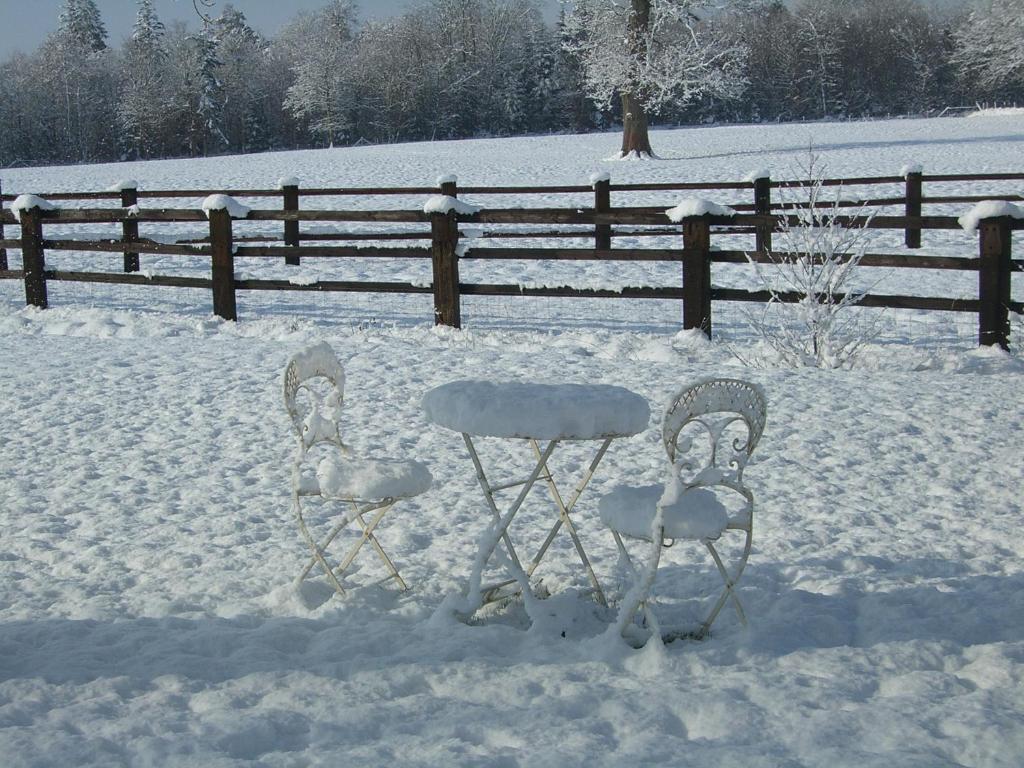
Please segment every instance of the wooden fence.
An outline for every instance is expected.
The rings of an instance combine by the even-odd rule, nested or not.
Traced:
[[[117,200],[120,208],[31,208],[21,212],[19,237],[6,239],[3,227],[17,223],[11,211],[0,211],[0,279],[23,279],[27,304],[47,307],[47,281],[61,281],[205,288],[212,292],[213,311],[222,318],[237,320],[236,292],[253,290],[433,294],[435,323],[461,326],[461,296],[536,296],[682,300],[682,326],[712,332],[712,304],[719,301],[766,302],[774,298],[768,291],[718,287],[711,280],[712,263],[770,262],[787,256],[772,249],[772,237],[783,223],[799,224],[795,210],[811,203],[773,199],[773,190],[807,190],[809,181],[759,179],[744,182],[615,184],[604,178],[589,186],[458,186],[445,180],[436,187],[372,188],[302,188],[292,184],[279,189],[179,190],[56,193],[41,195],[47,202]],[[861,299],[861,306],[977,313],[979,344],[1009,345],[1009,312],[1024,313],[1024,303],[1011,300],[1011,274],[1024,269],[1024,261],[1012,259],[1012,231],[1024,229],[1024,220],[1003,216],[980,221],[976,257],[942,257],[903,253],[867,253],[860,262],[865,267],[970,271],[978,273],[977,299],[868,294]],[[1024,173],[926,175],[913,171],[905,176],[826,179],[822,186],[901,185],[902,195],[839,201],[838,206],[858,209],[854,215],[835,219],[840,226],[903,230],[906,248],[919,249],[923,230],[960,230],[957,217],[922,215],[923,206],[991,200],[1022,201],[1017,194],[925,196],[923,183],[1024,181]],[[519,260],[674,262],[681,264],[681,286],[590,289],[461,282],[458,265],[466,259]],[[233,260],[248,257],[278,258],[297,266],[303,257],[431,259],[433,276],[430,287],[403,282],[322,281],[299,285],[288,280],[237,279]],[[392,195],[551,195],[564,193],[593,195],[593,207],[528,208],[484,208],[472,213],[426,213],[421,210],[301,210],[300,197]],[[751,203],[730,204],[735,216],[692,216],[674,225],[661,207],[612,207],[611,193],[680,192],[700,190],[751,191]],[[549,225],[560,229],[530,231],[498,229],[477,235],[488,239],[593,237],[594,248],[459,247],[466,225]],[[146,208],[139,203],[147,199],[199,198],[217,192],[240,198],[277,198],[281,208],[251,210],[243,219],[232,219],[227,211],[186,208]],[[47,250],[123,253],[123,273],[51,270],[44,264]],[[209,278],[138,274],[142,254],[197,256],[211,260]],[[108,239],[45,239],[44,225],[83,223],[121,224],[120,237]],[[207,236],[168,243],[140,236],[140,223],[201,222],[209,227]],[[301,232],[300,222],[423,224],[423,231]],[[654,237],[682,234],[681,248],[612,248],[615,237]],[[712,233],[754,235],[753,250],[711,250]],[[281,235],[237,235],[236,228],[245,222],[282,222]],[[863,208],[901,205],[904,215],[863,216]],[[23,270],[9,269],[7,248],[21,249]],[[394,247],[324,244],[324,242],[397,241]],[[798,294],[774,295],[783,301],[800,301]],[[402,245],[401,241],[429,241],[429,246]],[[0,194],[0,201],[13,201],[16,195]]]

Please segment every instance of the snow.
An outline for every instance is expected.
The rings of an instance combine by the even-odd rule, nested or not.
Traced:
[[[644,398],[622,387],[596,384],[544,384],[516,381],[460,380],[447,383],[427,392],[423,399],[423,409],[428,421],[453,430],[474,435],[511,438],[590,440],[613,436],[632,436],[647,428],[651,410]]]
[[[136,190],[140,187],[138,181],[131,179],[123,179],[114,183],[105,189],[106,192],[121,192],[127,190]]]
[[[201,206],[208,218],[211,211],[216,210],[227,210],[229,214],[232,218],[243,219],[248,216],[250,209],[240,203],[231,196],[223,194],[211,194],[204,199]]]
[[[887,311],[884,334],[866,347],[855,370],[744,366],[758,346],[737,305],[715,302],[715,341],[679,328],[679,302],[466,297],[463,331],[432,327],[430,297],[239,290],[239,323],[212,317],[209,290],[49,282],[50,310],[26,308],[21,280],[0,281],[0,760],[4,766],[213,765],[655,765],[1018,768],[1024,751],[1024,542],[1021,538],[1024,410],[1021,350],[977,349],[974,315]],[[726,606],[707,640],[634,648],[605,635],[628,583],[597,504],[618,485],[660,486],[666,458],[657,427],[612,444],[571,515],[611,607],[593,601],[571,543],[561,530],[536,575],[550,595],[528,623],[523,604],[498,605],[467,626],[438,609],[465,590],[480,540],[492,522],[461,435],[428,422],[420,404],[427,391],[454,380],[580,382],[628,387],[660,412],[680,386],[711,374],[750,379],[764,387],[772,410],[764,436],[743,475],[756,500],[752,555],[738,587],[749,625]],[[185,160],[4,170],[4,190],[101,189],[109,178],[137,176],[147,189],[263,188],[294,172],[312,186],[430,185],[437,168],[451,168],[471,184],[578,184],[620,139],[607,133],[355,148]],[[344,581],[350,596],[340,600],[322,577],[293,585],[310,554],[288,510],[294,433],[281,401],[281,374],[291,355],[320,340],[331,343],[349,376],[342,422],[354,454],[419,460],[435,478],[429,492],[397,503],[375,532],[411,589],[369,585],[387,574],[366,546]],[[792,179],[811,139],[834,176],[891,175],[912,152],[933,174],[1017,170],[1007,159],[1024,156],[1019,116],[945,119],[686,128],[651,132],[662,161],[616,165],[616,182],[736,181],[755,163]],[[461,281],[605,286],[679,284],[679,264],[484,261],[459,264]],[[691,599],[722,586],[701,544],[682,541],[664,551],[654,608],[665,623],[700,616]],[[298,267],[254,257],[243,268],[268,279],[315,273],[325,280],[407,280],[430,285],[429,260],[307,259]],[[884,293],[977,297],[975,272],[885,270]],[[529,495],[511,527],[520,556],[531,559],[558,515],[544,484]],[[481,461],[522,480],[536,461],[528,443],[480,439]],[[566,503],[597,447],[590,443],[559,446],[549,467]],[[143,274],[209,277],[209,258],[142,254]],[[921,253],[976,258],[977,236],[960,230],[924,233]],[[120,257],[50,250],[50,269],[117,269]],[[1020,193],[1013,184],[935,184],[933,195]],[[203,237],[205,223],[164,227],[140,221],[141,237]],[[530,196],[531,206],[593,205],[587,193]],[[742,286],[749,266],[714,264],[715,285]],[[622,193],[615,204],[670,207],[678,196]],[[902,253],[903,231],[878,230],[870,251]],[[311,507],[310,525],[328,526],[338,506]],[[280,222],[244,222],[238,229],[280,236]],[[751,203],[750,189],[721,193],[720,204]],[[103,228],[94,224],[52,226],[71,237]],[[416,211],[422,195],[385,204]],[[504,208],[517,197],[495,195],[485,204]],[[503,511],[519,489],[495,493]],[[644,247],[650,243],[623,236],[616,247]],[[931,209],[958,216],[966,205]],[[381,197],[351,203],[380,208]],[[330,198],[308,204],[343,208]],[[346,529],[339,551],[356,539]]]
[[[451,211],[461,214],[472,214],[477,213],[483,208],[446,195],[433,195],[427,199],[423,206],[423,213],[441,213],[446,214]]]
[[[296,187],[300,186],[300,180],[294,176],[285,176],[278,179],[277,184],[277,189],[283,189],[290,186],[294,186]]]
[[[981,109],[968,113],[965,117],[972,118],[1007,117],[1017,117],[1024,116],[1024,107],[1018,107],[992,107]]]
[[[140,207],[138,204],[134,204],[129,206],[124,209],[127,216],[132,217],[136,217],[140,215]]]
[[[39,209],[45,211],[50,211],[58,209],[54,204],[34,194],[21,194],[10,204],[11,211],[17,221],[21,222],[21,213],[26,210]]]
[[[687,198],[682,200],[674,207],[665,211],[666,216],[674,223],[678,223],[688,217],[707,215],[724,216],[733,216],[737,212],[733,209],[702,198]]]
[[[742,180],[746,182],[754,182],[760,179],[766,178],[770,178],[771,174],[769,170],[765,169],[759,169],[752,171],[743,176]]]
[[[453,184],[457,183],[457,175],[453,174],[443,174],[436,177],[435,182],[435,186],[440,187],[445,184]]]
[[[599,500],[599,511],[602,522],[624,535],[640,539],[651,540],[652,525],[659,508],[662,514],[661,523],[664,527],[666,537],[685,539],[715,539],[723,532],[729,520],[728,510],[711,490],[703,488],[689,488],[668,501],[662,503],[663,495],[668,487],[660,485],[618,486]]]
[[[902,166],[898,175],[905,178],[911,174],[919,174],[923,172],[923,166],[919,163],[907,163]]]
[[[327,456],[318,463],[316,472],[320,491],[328,496],[347,499],[351,498],[369,501],[387,498],[403,499],[427,492],[431,484],[431,476],[426,466],[416,461],[378,460],[339,456]]]
[[[607,171],[601,171],[590,174],[589,179],[590,186],[595,186],[597,183],[605,181],[610,181],[612,175]]]
[[[975,231],[980,221],[987,218],[1006,217],[1017,219],[1024,219],[1024,207],[1009,202],[997,200],[988,200],[977,203],[966,213],[959,217],[958,221],[963,229],[967,231]]]

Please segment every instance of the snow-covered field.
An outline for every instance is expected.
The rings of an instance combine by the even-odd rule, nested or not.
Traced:
[[[409,765],[1019,766],[1024,760],[1024,550],[1020,540],[1024,364],[1019,354],[974,348],[974,317],[918,313],[886,316],[884,334],[852,372],[743,367],[753,339],[737,310],[715,305],[722,340],[712,344],[678,331],[679,308],[671,303],[467,300],[464,331],[431,328],[428,298],[240,295],[240,323],[217,321],[204,291],[50,284],[51,310],[25,310],[19,283],[0,283],[0,766],[141,765]],[[603,634],[613,615],[590,600],[566,538],[541,568],[551,616],[529,627],[516,604],[475,625],[460,624],[438,608],[464,587],[487,518],[461,437],[426,423],[419,402],[429,388],[461,377],[627,385],[650,401],[653,415],[647,433],[614,443],[576,514],[581,537],[607,590],[623,594],[613,540],[597,521],[596,500],[618,482],[657,482],[664,462],[655,423],[673,390],[698,377],[719,373],[761,383],[769,399],[768,427],[746,475],[757,498],[754,551],[740,587],[750,626],[724,611],[709,640],[634,648]],[[468,141],[104,166],[4,171],[4,191],[101,190],[120,178],[137,178],[143,187],[268,186],[291,174],[307,185],[430,184],[440,173],[456,173],[462,183],[582,183],[594,170],[610,170],[615,181],[738,178],[760,167],[788,177],[813,143],[832,175],[891,175],[911,161],[932,172],[1018,171],[1024,152],[1024,126],[1018,114],[985,118],[691,129],[655,133],[664,162],[604,163],[617,143],[614,135]],[[370,586],[328,600],[324,582],[292,583],[307,554],[287,507],[292,440],[279,389],[288,356],[318,339],[332,343],[347,370],[346,440],[364,454],[416,458],[429,464],[435,487],[385,517],[379,535],[412,589]],[[656,284],[677,274],[559,264],[533,276],[529,264],[466,264],[464,280],[585,285]],[[714,585],[711,564],[696,548],[681,543],[669,550],[662,610],[682,615],[693,606],[674,600]],[[386,262],[307,266],[332,276],[429,280],[428,264]],[[536,544],[551,516],[550,499],[538,488],[516,521],[517,537]],[[925,252],[974,255],[973,236],[925,233]],[[529,466],[526,447],[485,441],[483,461]],[[569,488],[590,458],[579,445],[564,451],[553,470]],[[928,275],[892,272],[886,290],[929,293]],[[50,264],[94,264],[103,257],[53,253]],[[383,575],[368,551],[352,583]],[[162,273],[194,268],[143,256],[143,267]],[[944,291],[977,289],[946,274],[929,278]],[[286,273],[280,265],[240,265],[260,277]]]

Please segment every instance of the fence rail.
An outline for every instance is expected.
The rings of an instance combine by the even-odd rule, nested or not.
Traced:
[[[133,190],[40,194],[46,201],[118,201],[119,207],[27,208],[16,218],[9,210],[0,210],[0,279],[22,279],[28,304],[46,308],[48,281],[201,288],[211,290],[215,314],[237,320],[237,290],[433,294],[435,323],[461,326],[460,296],[537,296],[682,300],[683,327],[712,332],[712,302],[800,301],[799,295],[716,286],[711,282],[711,264],[767,263],[797,255],[774,251],[771,238],[783,227],[799,225],[801,217],[793,211],[813,205],[809,200],[773,199],[772,190],[808,190],[818,181],[757,179],[740,182],[696,182],[613,184],[606,177],[589,186],[458,186],[450,179],[434,187],[301,188],[289,184],[277,189]],[[977,299],[869,294],[860,299],[861,306],[977,313],[979,344],[1009,345],[1009,312],[1024,313],[1024,304],[1011,300],[1011,273],[1024,270],[1024,261],[1012,259],[1012,231],[1024,229],[1024,220],[1003,216],[980,220],[977,255],[958,257],[894,253],[865,253],[860,263],[866,267],[970,271],[978,273]],[[925,205],[1024,200],[1019,194],[924,196],[923,183],[1024,181],[1024,173],[962,174],[925,174],[911,170],[906,176],[860,177],[819,180],[823,187],[903,184],[903,194],[839,201],[839,207],[859,209],[851,215],[832,217],[837,226],[903,230],[906,248],[920,248],[922,231],[961,229],[957,217],[921,214]],[[539,287],[461,282],[458,263],[468,259],[578,261],[675,262],[681,266],[682,286],[603,288]],[[303,257],[334,258],[431,259],[432,284],[320,280],[305,284],[279,279],[238,279],[233,271],[235,258],[282,258],[287,265],[300,265]],[[484,208],[472,213],[427,213],[422,210],[300,209],[300,197],[461,195],[592,194],[593,206]],[[610,194],[696,190],[752,190],[752,203],[732,204],[733,216],[692,216],[671,224],[663,207],[612,206]],[[243,219],[233,219],[225,210],[139,207],[139,200],[199,199],[213,194],[281,200],[281,208],[253,208]],[[124,273],[46,269],[45,251],[123,253]],[[154,276],[139,274],[142,255],[189,256],[210,259],[210,277]],[[462,247],[471,226],[476,237],[489,239],[564,238],[593,237],[594,247]],[[45,238],[45,225],[121,224],[121,237],[99,239]],[[166,241],[140,236],[140,224],[198,222],[208,225],[208,235]],[[324,232],[300,230],[300,223],[378,223],[385,226],[425,224],[423,231]],[[683,235],[682,248],[612,248],[612,239],[658,237]],[[755,247],[749,250],[711,250],[712,233],[754,235]],[[250,222],[282,222],[281,235],[236,235],[235,228]],[[904,215],[864,215],[864,209],[903,206]],[[20,249],[23,269],[9,269],[6,249]],[[322,244],[346,242],[393,241],[395,246]],[[519,226],[518,230],[479,229],[478,225]],[[4,226],[17,225],[19,237],[5,235]],[[18,196],[0,193],[0,201],[13,202]],[[555,229],[549,227],[586,227],[588,231]]]

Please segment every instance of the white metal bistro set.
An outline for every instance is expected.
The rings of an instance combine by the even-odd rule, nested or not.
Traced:
[[[668,640],[683,636],[703,638],[727,602],[732,602],[741,621],[746,622],[735,588],[751,551],[754,499],[742,473],[764,430],[766,398],[757,385],[734,379],[706,379],[685,386],[671,399],[663,419],[661,437],[667,455],[665,483],[645,486],[619,485],[599,500],[598,512],[629,572],[631,583],[618,607],[617,626],[625,637],[636,635],[639,628]],[[605,607],[608,601],[575,524],[579,502],[614,440],[645,432],[651,416],[646,399],[624,387],[594,384],[541,384],[521,382],[453,381],[426,392],[421,403],[428,422],[461,433],[491,522],[481,535],[462,614],[467,620],[487,604],[520,596],[528,602],[546,596],[536,574],[560,534],[568,537],[596,602]],[[312,553],[298,577],[301,582],[318,566],[337,593],[345,595],[344,577],[363,546],[368,543],[381,560],[388,575],[403,590],[408,587],[375,534],[379,523],[396,502],[425,493],[433,482],[426,465],[410,460],[366,459],[353,456],[340,436],[345,374],[332,349],[324,342],[294,355],[284,371],[284,399],[298,438],[291,479],[292,506],[303,538]],[[649,599],[666,548],[681,540],[696,541],[705,547],[723,581],[720,593],[697,629],[661,628]],[[534,555],[525,560],[514,522],[536,485],[545,485],[552,504],[545,535]],[[533,466],[523,479],[496,479],[502,468],[485,469],[478,445],[485,438],[526,445]],[[593,455],[570,492],[558,487],[552,467],[555,450],[568,444],[588,446]],[[319,543],[308,527],[306,505],[311,498],[343,504],[344,513],[334,519]],[[347,526],[358,525],[358,535],[336,566],[329,563],[327,549]],[[742,537],[731,561],[721,554],[717,545],[730,532]],[[650,553],[640,566],[635,565],[624,540],[635,540]],[[501,574],[494,582],[482,583],[487,570]]]

